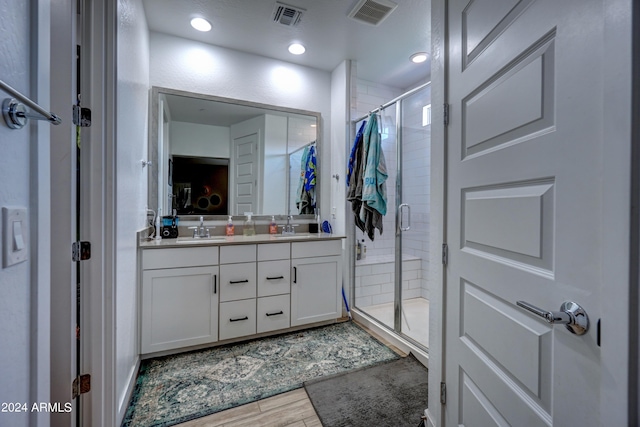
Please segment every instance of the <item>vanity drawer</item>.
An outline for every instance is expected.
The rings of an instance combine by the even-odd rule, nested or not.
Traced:
[[[219,332],[219,338],[222,340],[256,334],[256,298],[244,300],[220,303]]]
[[[291,258],[310,258],[324,256],[341,255],[342,248],[342,244],[341,240],[322,240],[324,241],[310,242],[296,242],[292,243],[291,254]]]
[[[258,245],[257,259],[259,261],[282,260],[290,258],[290,243],[278,243],[262,244]]]
[[[220,302],[252,298],[256,298],[256,262],[250,263],[230,264],[220,265]]]
[[[290,328],[290,295],[286,295],[270,296],[257,299],[257,333],[272,331],[282,329]]]
[[[255,243],[250,245],[238,245],[220,246],[220,264],[227,264],[247,262],[256,262],[256,251],[257,249]]]
[[[218,264],[218,246],[208,246],[206,247],[175,248],[147,249],[142,251],[142,268],[145,270],[170,268],[181,267],[208,266]]]
[[[286,258],[286,260],[258,262],[257,289],[257,296],[260,297],[275,295],[286,294],[290,293],[290,260]]]

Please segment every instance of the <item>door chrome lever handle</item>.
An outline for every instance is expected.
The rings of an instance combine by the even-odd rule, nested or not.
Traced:
[[[589,319],[585,310],[578,304],[574,302],[568,301],[563,302],[560,308],[560,311],[549,311],[543,310],[531,304],[524,301],[517,301],[516,304],[530,312],[545,319],[549,324],[565,324],[569,331],[577,335],[583,335],[589,330]]]

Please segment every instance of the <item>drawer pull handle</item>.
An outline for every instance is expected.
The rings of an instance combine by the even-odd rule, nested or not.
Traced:
[[[236,319],[230,318],[229,321],[232,322],[236,322],[241,321],[248,320],[248,318],[246,315],[245,317],[239,318],[234,318]]]
[[[248,279],[244,279],[244,280],[233,281],[229,281],[230,284],[237,284],[244,283],[248,283],[249,281]]]
[[[272,277],[266,277],[267,280],[275,280],[284,279],[284,276],[280,275],[282,276]]]
[[[273,313],[266,313],[266,316],[271,316],[280,315],[284,314],[282,310],[281,311]]]

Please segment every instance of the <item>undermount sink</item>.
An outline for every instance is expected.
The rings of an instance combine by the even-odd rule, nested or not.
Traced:
[[[274,236],[275,238],[280,239],[303,239],[310,238],[313,236],[309,235],[305,235],[299,234],[301,235],[294,234],[292,235],[280,235]]]
[[[179,237],[176,239],[176,243],[185,244],[204,242],[217,241],[225,241],[225,237],[219,236],[215,236],[213,237],[202,237],[198,238],[190,237]]]

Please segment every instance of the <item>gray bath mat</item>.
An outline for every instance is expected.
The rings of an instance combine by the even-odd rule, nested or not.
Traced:
[[[411,354],[404,358],[370,367],[305,382],[304,386],[317,413],[324,427],[385,427],[418,426],[427,406],[427,369]]]

